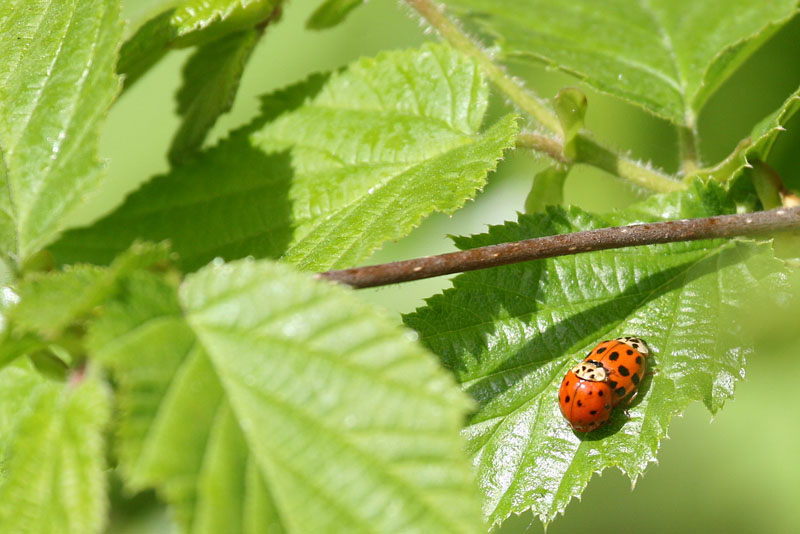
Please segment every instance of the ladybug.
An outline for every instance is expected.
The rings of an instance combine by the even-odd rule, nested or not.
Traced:
[[[559,389],[559,404],[563,415],[577,432],[586,432],[597,429],[607,422],[613,409],[623,401],[627,404],[632,401],[646,370],[646,358],[649,354],[649,350],[644,342],[636,337],[628,336],[602,342],[593,349],[582,362],[568,371]]]
[[[568,371],[559,389],[559,403],[562,413],[576,431],[585,432],[596,429],[606,423],[610,417],[613,407],[614,393],[607,381],[608,373],[601,363],[593,360],[585,360]]]

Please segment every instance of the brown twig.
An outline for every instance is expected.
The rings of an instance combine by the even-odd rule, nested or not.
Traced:
[[[500,244],[445,254],[364,267],[318,273],[316,277],[336,281],[357,288],[374,287],[499,266],[520,262],[608,249],[664,243],[739,236],[793,229],[800,229],[800,206],[752,213],[728,215],[606,228]]]

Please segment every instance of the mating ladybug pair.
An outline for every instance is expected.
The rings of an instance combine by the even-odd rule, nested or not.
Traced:
[[[636,395],[637,389],[646,371],[646,360],[650,350],[640,338],[628,336],[602,342],[595,347],[582,362],[568,371],[559,389],[559,405],[564,416],[576,432],[588,432],[599,428],[609,420],[612,410],[624,401],[627,405]]]

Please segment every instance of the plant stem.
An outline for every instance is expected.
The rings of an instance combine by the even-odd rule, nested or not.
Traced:
[[[699,149],[697,135],[695,128],[688,126],[677,127],[678,129],[681,163],[681,168],[685,176],[690,175],[700,167],[699,162]]]
[[[563,153],[563,145],[558,141],[544,135],[526,131],[522,131],[516,137],[515,141],[517,148],[525,148],[535,150],[543,153],[560,163],[571,163]]]
[[[563,153],[563,146],[556,140],[540,134],[524,131],[519,133],[516,139],[516,147],[521,148],[529,148],[546,154],[559,163],[568,164],[578,162],[591,165],[623,178],[640,186],[656,192],[670,192],[685,189],[686,185],[682,182],[674,180],[668,176],[615,153],[600,145],[584,134],[576,135],[575,144],[578,154],[575,160],[568,159]]]
[[[364,267],[318,273],[315,277],[336,281],[357,288],[362,288],[386,285],[540,259],[615,248],[738,236],[800,228],[800,206],[759,212],[613,227],[506,243],[439,255]]]
[[[561,135],[561,127],[558,119],[554,112],[550,111],[542,101],[528,92],[499,66],[451,20],[444,13],[442,7],[430,0],[407,0],[408,4],[413,8],[430,24],[440,33],[443,38],[455,48],[470,57],[476,60],[488,78],[517,106],[552,132]]]
[[[488,78],[518,107],[556,135],[562,136],[562,128],[557,116],[539,99],[527,91],[490,58],[485,51],[464,33],[451,19],[446,16],[442,8],[432,0],[406,0],[427,22],[433,26],[450,45],[476,60]],[[667,176],[637,162],[623,157],[604,147],[584,134],[578,134],[575,142],[583,148],[572,162],[563,155],[563,142],[544,135],[525,132],[517,137],[517,146],[529,148],[545,153],[560,163],[584,163],[598,167],[655,192],[666,192],[684,189],[684,184],[671,179]]]
[[[653,191],[663,193],[686,189],[686,184],[672,179],[656,170],[620,155],[601,145],[587,136],[580,134],[575,139],[577,154],[575,161],[591,165],[623,178],[635,184]]]

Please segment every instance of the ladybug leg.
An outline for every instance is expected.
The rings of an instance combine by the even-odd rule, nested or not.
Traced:
[[[628,410],[632,402],[638,395],[638,390],[637,390],[633,392],[633,393],[625,402],[623,408],[623,413],[625,413],[626,417],[630,418],[630,414]]]

